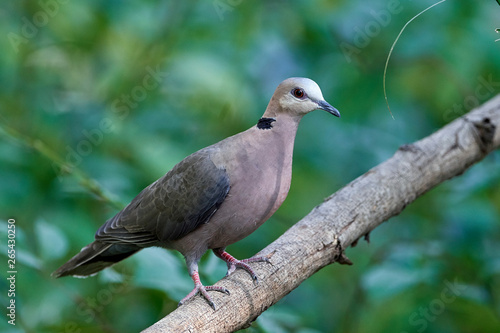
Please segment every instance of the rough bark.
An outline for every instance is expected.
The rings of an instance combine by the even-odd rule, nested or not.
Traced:
[[[500,125],[500,94],[487,103],[461,117],[429,136],[414,143],[401,146],[391,158],[365,173],[329,197],[274,242],[261,251],[258,255],[272,255],[271,264],[263,263],[252,264],[260,280],[256,286],[245,272],[238,270],[232,275],[219,281],[216,285],[224,287],[231,291],[230,296],[212,292],[211,295],[217,307],[215,312],[200,296],[180,307],[144,331],[148,333],[167,332],[232,332],[248,326],[264,311],[289,293],[301,283],[324,266],[335,262],[350,263],[342,251],[391,217],[398,214],[419,196],[446,180],[459,175],[500,145],[500,130],[495,131]]]

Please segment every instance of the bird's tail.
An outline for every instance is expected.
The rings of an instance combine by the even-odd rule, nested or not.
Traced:
[[[52,274],[53,277],[57,278],[65,276],[71,276],[84,277],[95,274],[103,269],[112,265],[122,260],[139,251],[141,248],[135,245],[103,243],[99,241],[95,241],[85,247],[76,255],[54,272]]]

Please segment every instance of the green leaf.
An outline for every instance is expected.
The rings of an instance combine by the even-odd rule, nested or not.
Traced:
[[[48,223],[42,219],[38,219],[35,223],[35,234],[37,238],[41,257],[46,260],[52,260],[57,259],[63,257],[67,253],[68,249],[68,242],[64,234],[55,226]]]

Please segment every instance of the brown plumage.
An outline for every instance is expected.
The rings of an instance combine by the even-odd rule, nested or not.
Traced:
[[[157,246],[180,251],[185,257],[189,272],[195,284],[194,290],[179,303],[181,304],[200,292],[214,308],[207,289],[229,293],[225,288],[201,285],[198,273],[198,261],[209,248],[228,264],[228,275],[239,266],[249,272],[253,279],[257,278],[248,263],[256,261],[266,261],[268,258],[252,258],[239,261],[225,252],[225,247],[244,238],[253,232],[277,210],[287,196],[291,180],[292,158],[295,135],[301,118],[310,111],[321,109],[339,117],[339,112],[324,100],[320,89],[314,81],[304,78],[291,78],[284,81],[278,86],[258,124],[249,129],[189,155],[164,176],[143,190],[121,211],[99,228],[93,242],[53,273],[54,277],[91,275],[125,258],[146,247]]]

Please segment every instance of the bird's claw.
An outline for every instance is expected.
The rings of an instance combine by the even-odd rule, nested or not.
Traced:
[[[253,270],[248,264],[255,262],[265,262],[270,263],[270,258],[274,253],[274,252],[265,256],[248,258],[248,259],[239,260],[235,258],[228,253],[223,249],[213,249],[214,253],[220,258],[226,262],[228,268],[226,276],[230,276],[237,268],[241,268],[248,272],[253,280],[254,284],[258,284],[258,280],[257,276]]]
[[[241,268],[245,270],[245,271],[249,273],[254,283],[254,284],[258,284],[258,278],[256,274],[253,270],[248,264],[248,263],[257,262],[265,262],[270,263],[269,257],[265,256],[263,257],[256,257],[240,260],[234,259],[234,261],[227,262],[228,268],[228,272],[227,270],[226,276],[230,276],[236,269],[237,268]]]
[[[202,297],[203,296],[208,303],[213,309],[215,312],[216,308],[215,305],[207,291],[216,291],[224,293],[230,296],[230,292],[226,288],[218,286],[203,286],[200,282],[200,284],[195,285],[194,289],[185,297],[178,303],[178,307],[186,303],[185,302],[189,300],[199,293]]]

